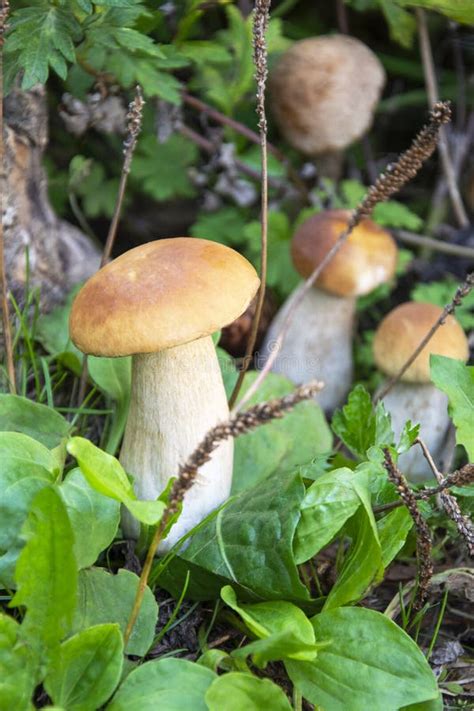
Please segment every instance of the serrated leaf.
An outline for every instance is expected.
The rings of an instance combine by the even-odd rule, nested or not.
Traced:
[[[119,682],[123,663],[123,640],[118,624],[102,624],[87,629],[73,636],[61,645],[46,676],[44,684],[46,691],[55,703],[63,706],[70,711],[94,711],[105,703],[112,694]]]
[[[343,406],[342,410],[337,410],[333,416],[332,427],[335,433],[354,454],[361,459],[365,459],[367,450],[372,446],[393,444],[394,437],[392,432],[390,415],[385,410],[381,401],[373,407],[370,395],[362,385],[357,385],[349,394],[347,404]]]
[[[451,301],[456,291],[458,284],[452,277],[440,281],[428,283],[417,284],[411,292],[410,297],[412,300],[424,303],[432,303],[442,308]],[[474,329],[474,290],[465,296],[456,309],[456,318],[464,329],[467,331]]]
[[[26,538],[26,543],[19,557],[16,569],[17,591],[10,604],[15,607],[22,606],[26,607],[26,613],[22,625],[22,636],[35,650],[47,656],[54,652],[59,642],[69,632],[76,603],[77,579],[77,568],[73,551],[74,537],[64,504],[57,491],[48,486],[38,493],[34,499],[23,532]]]
[[[225,207],[214,213],[201,213],[191,229],[191,235],[195,237],[207,239],[232,246],[237,247],[243,244],[245,240],[244,232],[247,222],[242,211],[234,207]]]
[[[138,145],[137,150],[132,166],[132,175],[143,187],[144,191],[154,199],[163,201],[175,197],[191,197],[196,193],[188,177],[187,168],[196,162],[198,155],[197,148],[189,141],[178,135],[173,135],[166,143],[160,144],[153,135],[147,135],[142,138]]]
[[[437,388],[445,392],[449,399],[449,411],[456,428],[456,441],[465,447],[470,462],[474,460],[474,366],[468,366],[457,360],[439,355],[430,355],[431,378]]]

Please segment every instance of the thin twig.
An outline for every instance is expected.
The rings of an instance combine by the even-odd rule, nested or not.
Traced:
[[[124,636],[125,646],[127,643],[139,614],[150,571],[157,549],[171,519],[179,510],[186,493],[194,484],[199,469],[211,458],[213,451],[225,440],[229,438],[236,438],[260,426],[281,418],[290,411],[298,404],[313,397],[323,388],[323,384],[316,381],[297,388],[290,394],[280,398],[253,406],[246,411],[233,416],[229,420],[210,429],[184,465],[180,466],[178,476],[172,486],[167,507],[164,512],[161,520],[157,527],[148,550],[131,613]]]
[[[255,73],[257,88],[257,111],[261,150],[261,249],[260,284],[254,316],[241,368],[235,385],[229,400],[229,407],[233,407],[240,391],[247,370],[250,364],[257,337],[264,304],[266,286],[268,241],[268,184],[267,149],[267,124],[265,108],[265,91],[268,72],[267,59],[267,51],[265,35],[268,25],[271,0],[256,0],[255,4],[253,24],[253,38]]]
[[[447,243],[440,240],[421,235],[404,230],[394,230],[394,236],[404,243],[416,246],[462,258],[474,260],[474,248],[460,245]]]
[[[336,0],[336,4],[337,22],[339,30],[342,34],[349,34],[349,26],[346,6],[344,0]]]
[[[135,91],[135,97],[129,105],[127,117],[127,131],[123,146],[123,155],[124,157],[118,191],[113,214],[106,241],[101,258],[100,267],[103,267],[109,260],[111,255],[115,240],[120,217],[132,160],[141,128],[143,109],[145,103],[142,92],[141,87],[137,85]],[[78,394],[78,403],[80,404],[84,398],[87,382],[88,371],[87,368],[87,355],[84,355]]]
[[[224,114],[195,96],[183,90],[182,95],[184,103],[207,115],[221,125],[227,126],[246,138],[251,142],[257,145],[261,146],[261,138],[259,134],[255,132],[244,124]],[[267,147],[269,152],[273,155],[285,166],[289,180],[293,183],[295,187],[300,193],[305,202],[308,202],[308,189],[304,182],[283,152],[273,144],[267,141]]]
[[[270,371],[280,351],[295,313],[302,302],[324,269],[346,242],[352,231],[364,218],[369,216],[377,204],[387,199],[417,174],[423,164],[432,154],[436,146],[441,125],[448,122],[451,116],[449,103],[440,102],[431,110],[428,124],[423,127],[407,150],[401,154],[396,162],[388,165],[385,171],[368,190],[364,198],[357,208],[352,212],[348,225],[331,248],[300,289],[294,293],[280,331],[275,339],[272,350],[261,371],[235,409],[236,411],[249,401],[265,379]]]
[[[418,574],[418,584],[412,609],[415,613],[421,609],[428,595],[430,581],[433,574],[433,566],[431,557],[432,545],[431,535],[428,525],[418,509],[416,499],[409,487],[405,478],[393,461],[389,449],[385,447],[384,452],[384,464],[389,480],[395,485],[400,496],[411,516],[415,526],[417,534],[416,539],[416,547]]]
[[[420,50],[427,92],[430,103],[433,107],[439,100],[439,96],[438,87],[429,34],[424,10],[420,8],[415,9],[417,19]],[[443,129],[439,138],[439,149],[443,170],[447,184],[451,202],[456,219],[460,227],[465,227],[469,225],[469,220],[463,204],[460,192],[458,187],[454,167],[451,158],[446,133]]]
[[[390,379],[387,382],[380,392],[377,394],[376,401],[382,400],[399,380],[425,347],[439,328],[445,323],[447,317],[453,314],[462,301],[470,292],[474,285],[474,272],[467,275],[465,282],[458,287],[452,300],[449,304],[445,306],[441,314],[428,332],[408,359],[396,374]]]
[[[0,285],[3,334],[6,362],[6,366],[9,383],[9,389],[12,394],[16,394],[16,380],[14,362],[8,294],[5,260],[5,250],[3,226],[3,196],[0,196]],[[8,0],[2,0],[0,7],[0,171],[3,177],[6,173],[4,147],[3,120],[3,54],[4,34],[7,28],[7,21],[9,10],[9,4]]]
[[[416,492],[412,492],[415,499],[425,501],[433,496],[437,495],[446,490],[455,486],[462,486],[470,484],[474,481],[474,464],[468,464],[443,478],[443,482],[436,487],[428,488]],[[404,505],[403,501],[399,500],[374,507],[373,510],[374,514],[385,513],[400,507]]]
[[[463,515],[456,499],[449,493],[442,491],[439,495],[442,506],[447,515],[455,524],[459,533],[466,543],[470,555],[474,556],[474,527],[469,517]],[[436,479],[441,486],[446,481],[437,467],[428,448],[422,439],[418,437],[415,441],[421,447],[423,454],[431,469]]]

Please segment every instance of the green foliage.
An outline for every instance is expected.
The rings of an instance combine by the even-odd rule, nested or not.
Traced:
[[[268,679],[261,679],[241,672],[231,672],[216,679],[208,689],[205,696],[206,705],[209,711],[220,711],[224,708],[228,711],[240,711],[244,709],[248,711],[266,711],[270,709],[274,711],[291,711],[292,707],[282,689]]]
[[[424,303],[431,303],[444,308],[452,299],[456,291],[458,284],[453,278],[450,277],[442,281],[418,284],[413,289],[410,296],[412,300]],[[474,327],[474,293],[472,290],[461,302],[461,303],[456,309],[456,318],[465,330],[470,332]]]
[[[393,435],[390,415],[386,412],[381,401],[373,407],[370,395],[362,385],[357,385],[349,394],[347,404],[343,406],[342,410],[337,410],[333,417],[332,426],[335,433],[354,454],[361,459],[365,459],[367,450],[372,446],[388,445],[393,443]]]
[[[461,362],[447,357],[436,355],[430,355],[431,378],[437,388],[446,393],[449,399],[449,411],[456,428],[456,441],[465,447],[470,462],[474,460],[474,366],[466,366]]]
[[[253,663],[260,668],[265,668],[269,661],[288,659],[297,659],[305,661],[312,661],[317,655],[318,646],[315,640],[314,630],[305,614],[296,606],[290,603],[282,601],[265,602],[253,604],[238,604],[236,595],[232,587],[226,586],[221,591],[221,597],[228,606],[239,614],[252,634],[258,640],[235,650],[231,655],[237,658],[244,658],[251,654]]]
[[[286,661],[285,666],[292,681],[308,701],[329,711],[344,711],[349,708],[353,711],[384,711],[388,708],[398,709],[407,705],[435,698],[438,694],[436,680],[424,656],[413,640],[390,620],[380,613],[360,608],[340,608],[317,615],[311,620],[317,641],[329,641],[328,646],[320,650],[313,662]]]
[[[65,506],[57,492],[47,486],[34,497],[26,524],[23,530],[27,543],[20,554],[16,568],[17,591],[11,603],[12,606],[26,606],[26,612],[22,626],[22,634],[39,654],[48,656],[56,652],[58,643],[70,629],[76,600],[77,570],[73,549],[74,537]]]
[[[422,7],[426,9],[439,12],[451,19],[457,22],[469,25],[474,23],[474,8],[471,0],[396,0],[401,6],[409,6]]]
[[[0,431],[20,432],[42,443],[45,447],[52,448],[59,446],[70,433],[71,425],[55,410],[23,397],[7,394],[0,394]]]
[[[107,179],[104,168],[100,163],[76,154],[69,165],[69,190],[82,198],[82,206],[84,213],[87,217],[94,218],[102,215],[111,218],[113,214],[117,197],[119,182],[118,178]]]
[[[74,469],[69,473],[64,481],[58,489],[60,495],[65,503],[69,519],[73,529],[75,538],[74,545],[74,551],[78,569],[85,568],[95,563],[100,553],[112,543],[117,532],[120,519],[120,504],[116,501],[100,494],[90,486],[79,469]]]
[[[79,572],[77,606],[72,625],[72,632],[82,632],[92,626],[115,622],[124,633],[132,609],[138,584],[138,577],[132,572],[122,569],[114,576],[102,568],[91,568]],[[150,588],[146,587],[141,609],[135,625],[125,650],[127,654],[142,656],[146,654],[152,644],[158,617],[158,607]]]
[[[171,136],[166,142],[160,144],[153,135],[145,135],[139,142],[131,170],[132,177],[139,180],[144,192],[158,201],[163,201],[173,197],[191,197],[195,195],[195,189],[188,178],[188,168],[196,162],[198,154],[196,146],[187,139],[178,135]]]
[[[87,629],[62,643],[55,657],[54,663],[45,678],[45,688],[53,702],[71,711],[95,711],[110,697],[119,681],[123,663],[123,639],[117,624],[102,624]]]
[[[35,686],[34,663],[30,650],[21,640],[21,626],[12,618],[0,613],[0,709],[14,709],[18,711],[30,711],[31,707],[30,700]]]
[[[307,590],[300,581],[293,553],[293,540],[300,513],[300,507],[304,494],[304,488],[299,474],[289,474],[272,476],[256,486],[237,495],[194,535],[188,547],[176,557],[160,575],[160,585],[178,595],[182,589],[187,569],[192,570],[187,594],[198,599],[218,597],[221,585],[238,583],[246,597],[253,594],[268,600],[285,599],[296,602],[310,599]]]
[[[300,465],[308,463],[315,457],[330,451],[332,440],[331,434],[323,413],[315,401],[300,403],[296,409],[281,420],[275,420],[235,440],[233,484],[233,492],[237,493],[261,481],[273,473],[291,471]],[[270,373],[258,391],[249,401],[249,405],[286,395],[292,391],[294,386],[284,376]],[[246,375],[241,392],[242,396],[255,380],[256,374],[251,372]]]
[[[130,673],[121,685],[113,699],[107,707],[107,711],[129,711],[133,708],[140,708],[140,711],[156,711],[157,707],[161,707],[167,711],[182,711],[187,708],[197,711],[209,711],[204,699],[207,690],[217,677],[215,673],[203,666],[181,659],[162,659],[147,662]]]
[[[70,454],[75,457],[81,470],[91,487],[101,494],[122,503],[139,522],[149,525],[155,525],[159,522],[165,508],[165,503],[161,501],[144,501],[138,500],[128,477],[118,460],[100,449],[87,440],[81,437],[74,437],[68,442],[67,449]]]

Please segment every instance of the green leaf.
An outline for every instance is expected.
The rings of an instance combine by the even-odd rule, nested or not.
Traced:
[[[114,576],[103,568],[93,568],[79,572],[78,580],[77,606],[72,625],[72,632],[80,632],[86,630],[91,626],[106,623],[117,623],[123,634],[131,613],[139,580],[138,576],[129,571],[122,569]],[[158,607],[153,594],[147,585],[140,612],[125,650],[126,654],[144,656],[148,651],[153,641],[158,617]]]
[[[276,471],[283,472],[289,471],[309,462],[319,455],[327,452],[331,449],[332,439],[330,431],[322,411],[315,401],[308,401],[298,405],[293,411],[281,419],[273,421],[251,432],[236,439],[234,451],[233,493],[237,493],[258,483]],[[249,406],[288,394],[293,391],[295,385],[281,375],[270,373],[255,395],[249,400]],[[256,371],[246,374],[240,395],[244,395],[257,376]]]
[[[23,532],[26,538],[26,544],[20,554],[16,568],[17,591],[11,603],[12,606],[26,606],[26,612],[22,626],[22,634],[33,648],[47,655],[55,650],[60,640],[69,632],[76,603],[77,577],[76,563],[73,551],[74,538],[65,507],[59,495],[51,486],[39,492],[33,501],[29,515]]]
[[[362,385],[356,385],[349,395],[347,404],[343,406],[342,410],[337,410],[333,416],[332,427],[335,433],[354,454],[361,459],[365,459],[367,450],[372,446],[377,445],[381,446],[393,444],[393,433],[391,429],[391,419],[380,401],[374,408],[369,394]]]
[[[71,425],[57,412],[53,409],[20,396],[7,394],[0,394],[0,431],[20,432],[37,440],[50,450],[59,445],[70,433]]]
[[[456,442],[464,446],[467,452],[469,461],[474,461],[474,366],[467,366],[458,360],[438,355],[430,355],[431,378],[437,388],[445,392],[449,399],[449,412],[456,428]]]
[[[117,451],[124,432],[127,420],[130,400],[131,382],[131,357],[109,358],[100,358],[89,355],[88,362],[89,374],[94,382],[115,404],[111,427],[107,435],[106,451],[113,454]]]
[[[148,525],[156,525],[160,519],[166,506],[163,501],[139,501],[134,493],[132,485],[119,461],[96,446],[92,442],[81,437],[75,437],[69,440],[67,447],[68,453],[75,457],[83,474],[92,488],[104,495],[121,502],[132,514],[137,520]]]
[[[283,601],[276,601],[251,604],[238,604],[236,595],[231,586],[225,586],[221,591],[221,596],[225,603],[239,614],[249,629],[259,639],[235,650],[231,655],[238,658],[245,657],[252,653],[252,660],[258,667],[265,668],[268,662],[289,658],[311,661],[316,657],[318,648],[315,642],[314,632],[311,624],[307,617],[296,605]]]
[[[44,684],[48,694],[56,704],[62,705],[70,711],[95,711],[110,697],[119,682],[123,663],[123,644],[122,635],[118,626],[114,624],[105,624],[92,627],[70,638],[60,646],[54,664],[47,673]]]
[[[375,520],[372,509],[367,466],[362,464],[354,473],[353,484],[361,503],[361,505],[346,527],[352,541],[351,547],[346,555],[341,571],[325,602],[324,609],[332,609],[348,603],[357,601],[363,597],[372,584],[380,581],[383,576],[383,569],[382,552]]]
[[[432,303],[442,308],[451,301],[456,291],[457,283],[454,279],[450,277],[442,281],[418,284],[411,292],[410,297],[412,300],[424,303]],[[459,305],[456,309],[456,318],[464,329],[467,331],[474,329],[474,291],[472,291],[464,297]]]
[[[411,48],[416,30],[416,21],[414,17],[400,6],[404,0],[379,0],[381,8],[389,27],[391,38],[405,48]]]
[[[32,708],[31,699],[35,685],[35,665],[32,659],[30,650],[20,638],[20,626],[14,619],[4,614],[0,614],[0,709],[7,711],[11,709],[18,711],[28,711]]]
[[[286,661],[285,666],[292,681],[308,701],[328,711],[384,711],[435,698],[438,692],[435,678],[422,652],[413,640],[393,622],[380,613],[363,608],[341,608],[321,613],[312,619],[316,640],[331,642],[325,649],[321,649],[316,659],[312,662]]]
[[[431,10],[439,12],[443,14],[454,21],[469,25],[474,23],[474,7],[471,0],[396,0],[400,5],[422,7]]]
[[[0,585],[10,589],[15,587],[14,572],[18,556],[24,544],[21,530],[29,511],[33,500],[38,492],[54,482],[56,474],[56,462],[52,453],[37,441],[20,433],[0,432],[0,489],[2,493],[0,500]]]
[[[317,479],[308,489],[301,506],[301,517],[296,530],[294,547],[296,563],[300,564],[310,559],[326,546],[341,529],[348,519],[352,517],[362,503],[354,483],[357,477],[353,471],[347,468],[342,468],[328,472]]]
[[[146,135],[139,141],[132,165],[131,175],[139,181],[144,191],[151,197],[157,200],[162,201],[177,197],[191,197],[195,196],[195,190],[188,177],[188,168],[198,160],[198,151],[195,145],[188,140],[178,135],[172,135],[166,143],[159,144],[154,135]]]
[[[373,216],[374,221],[383,226],[387,227],[403,229],[414,231],[419,231],[423,225],[423,220],[417,214],[412,211],[404,204],[397,201],[392,200],[377,204],[374,209]]]
[[[159,708],[168,711],[182,711],[186,709],[194,711],[209,711],[204,699],[207,690],[216,677],[215,673],[204,667],[186,660],[169,658],[147,662],[131,672],[119,688],[111,703],[107,707],[107,711],[130,711],[135,708],[144,711],[155,711]]]
[[[67,353],[69,356],[67,363],[69,368],[77,375],[81,375],[81,369],[83,354],[75,347],[70,338],[69,331],[69,316],[73,300],[81,286],[76,286],[69,293],[63,306],[58,307],[48,314],[41,314],[38,319],[35,337],[38,340],[48,353],[56,357],[61,354]]]
[[[238,247],[242,245],[245,241],[244,232],[247,222],[242,211],[234,207],[225,207],[214,213],[203,213],[199,215],[198,219],[191,228],[191,234],[196,237],[212,240],[229,246]]]
[[[390,564],[405,543],[408,534],[413,526],[413,521],[407,509],[403,506],[389,513],[377,521],[377,526],[380,544],[382,552],[383,565],[386,567]]]
[[[74,551],[79,570],[94,564],[100,553],[111,544],[117,531],[120,520],[120,504],[115,501],[99,493],[90,486],[79,469],[73,469],[59,487],[59,493],[64,501],[75,538]]]
[[[26,90],[38,83],[44,84],[48,78],[50,66],[58,73],[64,77],[67,68],[66,61],[75,62],[75,54],[74,41],[80,37],[81,29],[71,9],[66,6],[59,7],[48,4],[39,6],[22,8],[13,11],[9,23],[8,41],[6,45],[8,53],[15,53],[17,65],[23,69],[22,89]]]
[[[292,707],[282,689],[268,679],[261,679],[245,673],[231,672],[217,678],[208,689],[205,696],[208,711],[244,711],[269,711],[291,711]]]
[[[252,597],[256,595],[267,600],[284,599],[295,601],[309,600],[309,594],[300,580],[293,554],[293,537],[300,515],[300,507],[304,494],[304,487],[298,473],[274,475],[254,487],[234,497],[210,520],[206,522],[192,538],[189,546],[172,561],[160,576],[160,585],[179,595],[188,569],[190,569],[190,582],[187,595],[200,599],[208,599],[213,596],[213,589],[209,584],[209,577],[217,576],[214,588],[217,597],[221,587],[227,583],[240,585],[239,596]],[[204,577],[204,585],[199,584]]]

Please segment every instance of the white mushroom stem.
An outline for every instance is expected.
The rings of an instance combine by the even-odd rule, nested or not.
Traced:
[[[400,383],[395,385],[383,399],[384,408],[391,414],[393,431],[398,439],[407,420],[411,420],[412,424],[420,424],[420,437],[424,441],[437,464],[442,453],[450,421],[448,413],[448,399],[446,395],[437,389],[432,384]],[[399,465],[402,472],[413,482],[419,482],[432,478],[433,474],[419,446],[415,445],[407,452],[399,457]]]
[[[178,474],[179,465],[184,463],[211,427],[228,418],[229,412],[219,365],[211,337],[206,337],[156,353],[133,356],[132,387],[129,415],[119,461],[134,478],[134,489],[140,499],[153,500],[164,490],[170,478]],[[233,462],[233,440],[226,440],[212,455],[212,459],[200,469],[195,483],[185,496],[181,516],[160,548],[160,552],[167,551],[183,535],[200,522],[213,510],[227,499],[231,491]],[[125,513],[122,523],[126,535],[137,537],[138,524]]]
[[[353,377],[352,337],[355,314],[355,298],[336,296],[313,287],[305,296],[292,315],[290,324],[280,351],[272,368],[274,372],[284,375],[298,385],[316,378],[324,382],[325,386],[317,398],[319,404],[326,411],[331,411],[343,403],[352,383]],[[272,351],[277,337],[299,293],[303,288],[302,284],[283,305],[273,321],[265,339],[262,349],[263,365]]]

